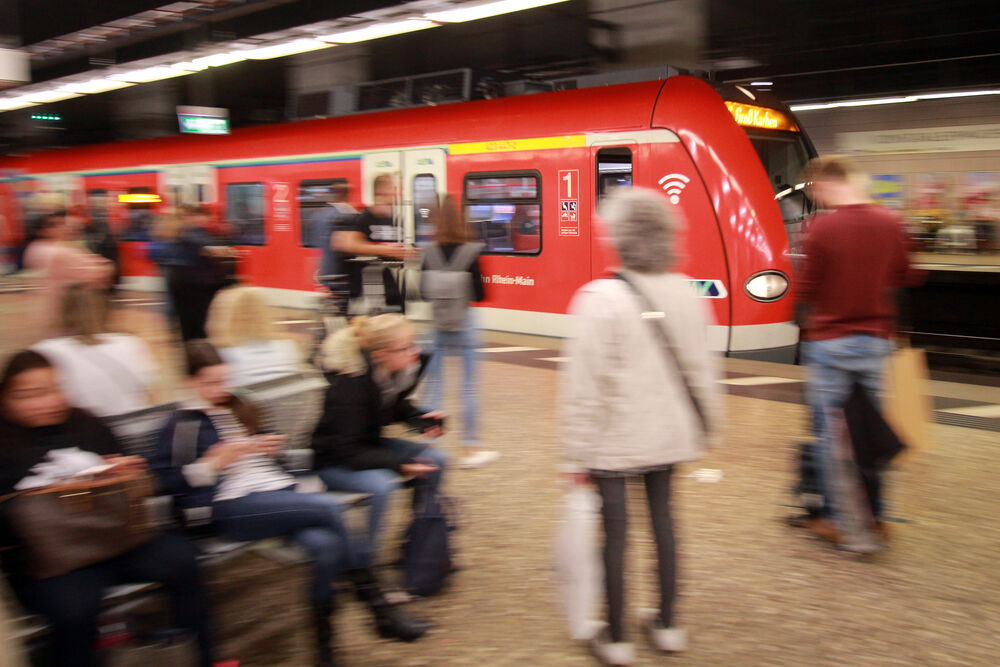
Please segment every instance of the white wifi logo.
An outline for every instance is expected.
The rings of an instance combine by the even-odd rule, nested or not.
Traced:
[[[661,178],[658,182],[669,197],[670,202],[677,205],[681,193],[690,181],[690,178],[680,173],[672,173]]]

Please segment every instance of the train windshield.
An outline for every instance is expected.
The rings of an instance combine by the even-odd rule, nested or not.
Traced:
[[[804,219],[812,213],[812,202],[805,196],[804,185],[800,179],[803,170],[811,156],[801,134],[797,132],[746,128],[750,140],[761,160],[775,193],[788,235],[792,254],[799,254],[801,250],[801,228]]]

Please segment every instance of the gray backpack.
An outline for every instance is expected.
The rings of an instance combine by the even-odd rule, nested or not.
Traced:
[[[433,322],[436,328],[446,331],[458,331],[462,329],[466,318],[466,311],[474,294],[471,282],[472,276],[468,270],[481,252],[484,244],[476,243],[466,243],[457,248],[452,255],[450,261],[446,259],[439,245],[434,243],[424,246],[425,262],[421,283],[424,298],[432,303],[433,313]]]

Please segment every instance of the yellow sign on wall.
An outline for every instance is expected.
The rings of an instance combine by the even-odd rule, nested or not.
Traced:
[[[800,130],[795,123],[787,114],[774,109],[728,101],[724,102],[735,120],[741,126],[765,129],[780,130],[796,132]]]

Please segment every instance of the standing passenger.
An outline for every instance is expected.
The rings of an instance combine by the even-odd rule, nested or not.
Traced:
[[[823,515],[806,521],[806,527],[817,536],[838,543],[843,540],[841,506],[834,489],[835,457],[826,411],[843,405],[850,394],[854,381],[860,383],[877,405],[885,359],[891,352],[897,317],[895,298],[898,288],[911,284],[922,275],[910,267],[908,253],[909,240],[903,222],[896,214],[871,202],[863,185],[864,176],[847,157],[832,156],[811,160],[803,178],[810,183],[810,197],[829,212],[818,215],[811,223],[805,245],[804,267],[797,286],[797,295],[805,310],[802,353],[807,370],[807,394],[813,413],[813,428],[820,460],[820,481],[824,502]],[[879,478],[875,473],[869,493],[878,531],[884,534],[885,527],[881,520],[881,495]]]
[[[178,264],[172,273],[174,278],[174,304],[180,321],[181,333],[183,342],[206,338],[205,325],[209,307],[216,292],[224,286],[226,279],[221,259],[232,253],[230,248],[221,247],[208,229],[212,219],[209,210],[203,207],[183,207],[184,226],[178,237]]]
[[[358,256],[376,256],[391,259],[402,260],[414,256],[415,250],[400,245],[399,231],[392,218],[395,195],[395,177],[390,174],[381,174],[373,180],[373,203],[357,216],[343,216],[332,234],[331,245],[336,251],[334,260],[335,274],[346,274],[348,278],[349,295],[352,300],[360,298],[363,292],[362,263],[354,261]],[[387,270],[383,274],[386,298],[400,298],[398,285]]]
[[[621,279],[599,279],[580,288],[569,307],[576,319],[575,334],[566,346],[570,360],[563,378],[563,438],[568,459],[580,471],[572,477],[575,483],[594,482],[601,497],[605,538],[603,554],[607,603],[607,627],[592,640],[593,651],[605,665],[628,665],[634,661],[634,648],[625,633],[624,565],[627,522],[626,480],[643,480],[657,549],[660,607],[645,620],[653,645],[663,651],[683,651],[686,647],[686,633],[678,627],[674,611],[676,591],[676,550],[669,488],[675,464],[700,457],[708,443],[699,414],[702,410],[711,425],[719,407],[715,384],[718,366],[706,343],[707,310],[692,292],[687,276],[670,271],[679,252],[674,242],[678,215],[654,192],[636,189],[618,191],[609,198],[602,213],[624,267]],[[670,348],[653,327],[662,327]]]
[[[24,264],[26,269],[40,272],[42,285],[36,318],[38,339],[59,334],[59,313],[65,291],[70,284],[80,282],[94,287],[109,288],[114,269],[113,265],[102,257],[71,244],[78,232],[68,223],[65,211],[57,211],[44,218],[37,232],[37,238],[25,249]]]
[[[444,383],[444,356],[449,355],[461,356],[463,361],[462,404],[463,428],[462,439],[463,455],[457,465],[461,468],[477,468],[498,459],[499,452],[480,450],[477,425],[478,419],[477,371],[480,342],[475,312],[469,307],[470,302],[484,301],[485,295],[479,260],[483,244],[468,241],[467,227],[452,197],[448,194],[442,199],[435,225],[435,241],[424,247],[421,292],[434,308],[432,354],[428,364],[427,393],[429,407],[433,410],[443,409]]]

